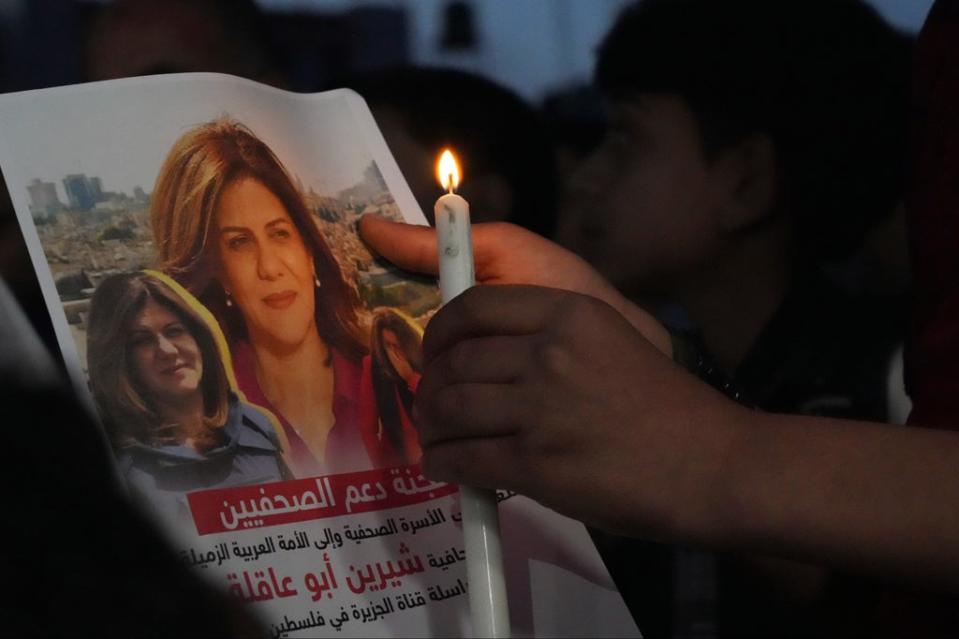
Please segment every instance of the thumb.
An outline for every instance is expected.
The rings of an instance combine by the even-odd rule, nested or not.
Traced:
[[[395,222],[373,214],[366,214],[359,221],[359,235],[372,251],[403,269],[420,273],[436,275],[438,271],[438,262],[435,230],[432,227]]]

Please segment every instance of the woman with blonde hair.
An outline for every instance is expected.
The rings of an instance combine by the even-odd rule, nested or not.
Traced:
[[[131,487],[147,497],[158,510],[187,512],[186,493],[194,490],[268,482],[285,478],[276,431],[265,414],[239,400],[233,392],[210,325],[170,286],[147,272],[137,272],[110,276],[99,285],[91,301],[88,329],[87,355],[91,390],[122,470]]]
[[[357,321],[358,294],[344,279],[339,267],[288,173],[271,150],[246,127],[226,117],[192,128],[176,141],[161,168],[151,200],[151,221],[161,269],[180,282],[207,307],[222,326],[231,350],[238,387],[249,401],[276,413],[289,441],[288,461],[298,476],[363,469],[370,466],[359,429],[362,361],[367,349]]]

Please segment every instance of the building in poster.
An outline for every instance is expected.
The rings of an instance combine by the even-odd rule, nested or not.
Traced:
[[[93,208],[97,201],[96,194],[98,190],[98,185],[92,181],[84,174],[72,174],[64,177],[63,182],[64,189],[67,195],[68,201],[70,208],[79,211],[87,211]]]
[[[30,199],[30,211],[33,217],[42,219],[53,217],[63,209],[63,205],[58,196],[55,183],[51,182],[45,182],[35,177],[27,187]]]

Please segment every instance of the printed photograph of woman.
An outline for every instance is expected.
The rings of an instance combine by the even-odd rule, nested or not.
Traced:
[[[231,351],[237,385],[249,401],[276,414],[290,444],[285,458],[297,477],[365,469],[373,465],[365,447],[359,418],[376,407],[361,407],[362,358],[369,353],[356,313],[361,304],[355,289],[348,284],[288,172],[271,150],[245,126],[226,117],[187,130],[173,145],[159,173],[151,199],[150,217],[160,269],[182,284],[210,310],[223,329]]]
[[[186,494],[195,490],[262,483],[283,480],[289,475],[280,456],[281,444],[268,416],[239,399],[232,391],[211,327],[187,301],[160,278],[144,271],[110,276],[98,286],[91,300],[87,349],[91,390],[118,459],[119,466],[130,487],[147,500],[163,517],[189,516]]]
[[[379,420],[364,420],[364,425],[373,425],[364,429],[364,437],[374,463],[380,467],[402,466],[417,463],[422,455],[412,415],[412,405],[422,373],[422,328],[407,316],[391,308],[379,308],[374,313],[371,331],[371,356],[364,360],[364,374],[368,370]]]

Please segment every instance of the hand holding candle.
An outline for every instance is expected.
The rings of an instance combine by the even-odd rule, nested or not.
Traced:
[[[461,505],[471,613],[475,637],[509,637],[510,630],[495,491],[474,489],[461,485]],[[447,149],[442,154],[438,164],[439,181],[448,192],[437,200],[434,209],[437,234],[440,283],[443,304],[447,303],[474,284],[474,264],[470,230],[468,201],[453,192],[460,182],[459,169],[451,152]]]

